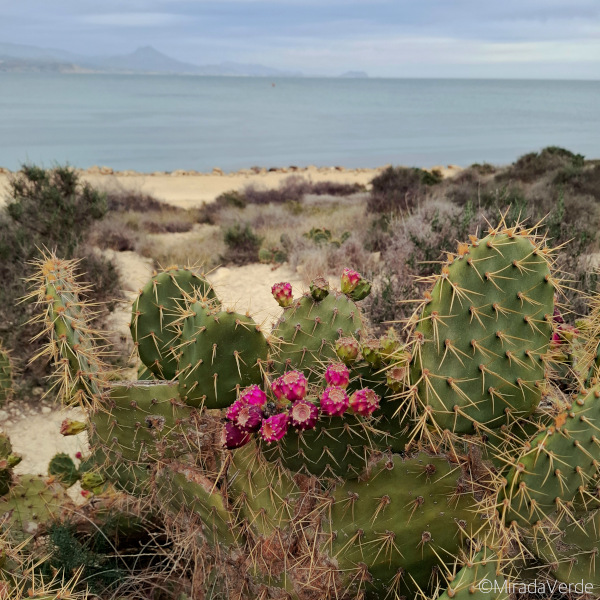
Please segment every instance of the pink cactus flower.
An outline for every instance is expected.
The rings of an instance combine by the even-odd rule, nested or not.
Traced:
[[[282,376],[273,381],[271,388],[275,396],[279,399],[284,398],[292,402],[304,398],[306,394],[308,385],[307,379],[301,371],[288,371]]]
[[[81,460],[82,458],[82,454],[79,450],[77,453],[76,451],[75,457],[76,459]]]
[[[317,423],[319,415],[319,408],[311,402],[304,399],[302,399],[293,403],[290,411],[291,425],[299,430],[306,430],[313,429]]]
[[[272,294],[275,299],[281,307],[285,308],[291,305],[293,301],[292,291],[292,287],[290,283],[286,282],[282,282],[272,285]]]
[[[320,399],[320,405],[322,412],[330,416],[341,416],[349,406],[349,398],[346,392],[343,388],[335,387],[328,387],[323,392]]]
[[[239,400],[246,404],[256,406],[263,406],[267,401],[267,395],[258,385],[254,384],[244,389],[240,392]]]
[[[235,425],[243,432],[250,433],[257,431],[260,427],[263,419],[262,410],[259,406],[245,405],[238,413],[234,421]]]
[[[328,365],[324,376],[326,381],[329,386],[336,387],[346,388],[349,382],[350,374],[348,368],[342,363],[333,363]]]
[[[285,435],[288,429],[289,423],[289,415],[286,413],[281,413],[268,417],[267,419],[263,420],[260,432],[261,437],[267,442],[271,442],[281,440]]]
[[[238,428],[233,422],[226,422],[223,428],[221,440],[222,446],[228,449],[236,449],[248,443],[252,437],[247,433]]]
[[[241,398],[240,398],[228,407],[226,413],[226,418],[231,421],[235,421],[239,413],[246,404]]]
[[[345,294],[349,294],[355,290],[362,278],[362,276],[358,272],[348,268],[344,268],[341,278],[341,291]]]
[[[380,397],[372,390],[368,388],[364,388],[353,393],[350,399],[350,408],[356,413],[363,416],[368,416],[373,414],[380,406]]]

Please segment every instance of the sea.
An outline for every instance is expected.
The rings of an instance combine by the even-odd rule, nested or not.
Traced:
[[[215,166],[227,171],[253,167],[321,166],[374,167],[390,164],[422,166],[481,163],[508,164],[522,154],[551,145],[562,146],[591,158],[600,158],[600,81],[524,80],[257,78],[135,75],[0,73],[0,166],[15,170],[25,162],[49,166],[66,163],[83,168],[98,165],[143,172],[185,170],[209,171]]]

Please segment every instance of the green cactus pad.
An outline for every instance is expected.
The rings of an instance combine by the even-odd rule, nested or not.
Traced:
[[[41,277],[44,282],[44,288],[38,292],[38,301],[46,303],[45,319],[47,330],[51,337],[50,352],[62,372],[57,373],[56,377],[60,386],[59,394],[66,403],[77,402],[92,406],[100,394],[102,385],[101,376],[105,366],[100,356],[97,341],[98,334],[89,325],[90,316],[88,307],[80,297],[80,293],[87,289],[78,282],[76,272],[76,261],[63,261],[51,256],[41,266]]]
[[[349,479],[359,477],[373,457],[387,450],[392,444],[393,435],[379,428],[377,420],[369,420],[346,413],[343,418],[322,415],[314,429],[298,432],[290,430],[283,439],[276,443],[268,444],[262,441],[262,452],[269,461],[278,462],[285,468],[295,472],[307,475],[314,475],[320,478]]]
[[[514,522],[521,526],[527,526],[542,520],[555,511],[567,517],[570,513],[574,502],[588,508],[596,508],[598,500],[595,487],[599,472],[600,458],[600,437],[597,424],[600,420],[600,385],[588,390],[577,395],[570,406],[555,418],[554,424],[544,429],[526,445],[520,456],[515,457],[513,467],[507,475],[499,506],[504,522],[508,525]]]
[[[272,464],[265,460],[255,444],[251,443],[233,452],[233,459],[228,474],[228,492],[232,501],[232,509],[237,516],[238,522],[242,523],[262,536],[272,535],[275,531],[283,529],[290,521],[293,515],[292,505],[294,497],[298,492],[298,488],[287,472],[279,470]]]
[[[468,245],[461,245],[458,256],[443,266],[415,328],[412,379],[415,385],[419,403],[427,408],[429,421],[439,429],[459,433],[472,433],[482,426],[489,428],[497,427],[506,422],[508,410],[513,418],[530,415],[541,400],[540,382],[544,379],[544,360],[550,340],[555,289],[544,247],[526,231],[502,229]]]
[[[174,326],[187,302],[194,298],[202,298],[216,301],[216,296],[207,280],[191,270],[173,267],[154,276],[144,287],[134,302],[132,308],[131,333],[138,350],[140,359],[156,376],[163,380],[169,380],[176,377],[178,353],[178,328]]]
[[[486,548],[467,560],[463,567],[457,572],[453,572],[447,576],[448,586],[445,592],[437,600],[509,600],[509,594],[508,581],[502,573],[499,566],[499,562],[494,552]]]
[[[48,472],[50,476],[55,476],[60,483],[67,487],[74,485],[80,478],[80,474],[77,467],[71,457],[65,453],[57,453],[51,460],[48,467]]]
[[[549,533],[535,532],[537,535],[528,544],[539,558],[546,564],[550,565],[551,573],[557,580],[566,584],[580,584],[582,581],[590,586],[585,592],[596,596],[600,590],[600,564],[598,564],[598,555],[600,548],[600,510],[585,514],[580,520],[570,522],[561,530]]]
[[[170,462],[157,474],[156,481],[157,496],[162,506],[168,506],[173,513],[177,514],[184,510],[192,513],[199,517],[203,525],[203,533],[207,541],[213,546],[223,545],[228,546],[242,545],[243,541],[240,537],[240,531],[234,530],[233,515],[228,511],[227,500],[217,486],[201,471],[188,464]]]
[[[13,368],[9,352],[1,347],[3,346],[0,343],[0,407],[4,405],[9,400],[10,400],[13,394]]]
[[[11,488],[8,494],[0,499],[0,520],[15,539],[27,538],[44,530],[48,525],[62,514],[65,509],[69,507],[70,501],[63,486],[58,483],[53,483],[41,476],[33,475],[22,475]]]
[[[359,308],[355,303],[342,293],[332,290],[323,300],[317,301],[309,294],[304,295],[285,308],[273,331],[273,335],[279,340],[275,369],[279,374],[291,369],[299,369],[304,371],[310,381],[315,381],[329,359],[337,359],[335,351],[335,342],[340,337],[359,337],[363,324]]]
[[[191,409],[182,403],[178,395],[176,382],[171,383],[146,381],[140,381],[123,384],[113,385],[110,390],[110,395],[105,404],[97,409],[91,418],[93,424],[91,440],[92,447],[98,447],[108,455],[117,455],[119,468],[126,463],[139,465],[189,451],[184,432],[191,416]]]
[[[414,458],[404,460],[398,455],[383,460],[374,467],[368,479],[360,481],[349,481],[335,490],[331,504],[325,512],[329,513],[333,539],[329,550],[338,567],[358,595],[359,587],[375,598],[407,596],[411,598],[418,587],[424,592],[436,584],[434,574],[443,560],[450,564],[468,539],[483,536],[485,523],[474,509],[475,502],[460,477],[460,468],[444,459],[421,454]]]
[[[237,389],[246,387],[252,384],[262,384],[268,357],[269,343],[254,320],[248,316],[228,311],[207,314],[204,310],[185,319],[182,337],[183,341],[178,371],[179,391],[182,399],[190,406],[203,406],[210,409],[227,407],[234,402],[237,396]]]

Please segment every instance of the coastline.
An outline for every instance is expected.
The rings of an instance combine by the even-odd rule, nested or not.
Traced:
[[[241,191],[248,185],[269,189],[277,188],[284,180],[291,176],[299,176],[314,182],[329,181],[352,184],[356,183],[366,186],[389,165],[376,168],[364,168],[348,169],[342,166],[322,167],[298,167],[294,166],[270,169],[257,167],[230,172],[225,172],[216,166],[211,172],[201,172],[190,170],[178,170],[171,172],[143,173],[131,170],[117,171],[109,167],[94,166],[87,169],[75,169],[81,175],[83,180],[102,190],[118,189],[151,195],[160,201],[182,208],[190,209],[212,202],[222,193],[233,190]],[[439,169],[445,178],[459,172],[462,168],[455,165],[427,167],[427,170]],[[3,190],[11,173],[8,169],[0,168],[0,203],[2,200]]]

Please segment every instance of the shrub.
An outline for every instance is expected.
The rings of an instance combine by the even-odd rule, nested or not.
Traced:
[[[583,155],[574,153],[566,149],[554,146],[550,146],[543,149],[539,152],[532,152],[524,155],[519,158],[501,174],[501,178],[506,179],[516,179],[525,182],[530,182],[551,171],[568,167],[580,169],[584,166],[584,159]]]
[[[413,207],[420,201],[424,199],[427,191],[427,186],[434,185],[442,181],[442,174],[438,171],[429,172],[417,168],[395,167],[389,167],[372,180],[372,188],[367,207],[370,212],[383,213],[397,213]]]
[[[238,223],[224,230],[224,239],[227,249],[222,258],[226,262],[241,265],[257,262],[258,258],[258,254],[263,238],[257,236],[249,225]]]

